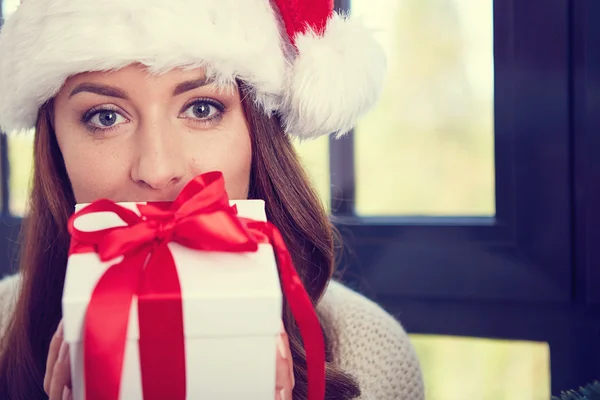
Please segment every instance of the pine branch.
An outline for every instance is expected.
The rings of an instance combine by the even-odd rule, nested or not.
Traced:
[[[600,400],[600,382],[596,381],[586,386],[581,388],[577,391],[570,390],[561,394],[561,397],[552,397],[552,400]]]

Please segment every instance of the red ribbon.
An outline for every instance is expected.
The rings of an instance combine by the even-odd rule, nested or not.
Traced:
[[[325,372],[324,341],[316,311],[294,267],[288,250],[278,229],[270,223],[237,217],[236,208],[229,205],[221,172],[211,172],[192,179],[173,203],[151,203],[137,206],[142,216],[109,200],[99,200],[73,215],[69,221],[69,231],[72,236],[70,254],[95,252],[104,263],[122,255],[122,261],[109,267],[97,283],[88,306],[84,323],[84,367],[86,400],[117,400],[119,395],[131,303],[135,294],[138,300],[139,334],[139,347],[143,395],[146,400],[170,399],[177,400],[186,398],[184,331],[181,290],[175,263],[167,244],[172,241],[196,250],[231,252],[256,252],[260,243],[271,243],[277,257],[282,289],[301,332],[306,352],[308,373],[308,398],[312,400],[323,399],[325,390]],[[112,212],[118,215],[127,225],[86,233],[75,228],[75,220],[84,215],[99,212]]]

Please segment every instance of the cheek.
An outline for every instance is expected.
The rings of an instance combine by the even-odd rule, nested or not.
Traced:
[[[56,121],[56,135],[77,203],[91,202],[104,197],[118,199],[144,197],[148,193],[140,193],[140,186],[132,182],[131,169],[135,162],[136,141],[116,138],[95,141],[82,134],[68,134],[77,130],[62,121]],[[228,194],[231,199],[245,199],[248,195],[252,157],[252,146],[250,132],[240,108],[231,113],[221,126],[213,130],[190,133],[189,129],[175,126],[174,130],[181,128],[181,131],[173,132],[174,137],[178,139],[171,142],[166,151],[174,163],[184,168],[177,168],[177,173],[181,174],[180,186],[172,188],[174,193],[182,189],[184,184],[197,175],[216,170],[223,172]]]
[[[126,180],[127,176],[126,157],[116,149],[109,151],[101,146],[96,146],[83,143],[79,144],[74,140],[70,139],[68,143],[63,145],[59,142],[67,173],[70,179],[75,198],[78,203],[86,203],[94,201],[102,197],[113,197]]]
[[[200,132],[193,139],[194,143],[192,153],[192,176],[212,171],[221,171],[224,177],[227,192],[230,199],[238,200],[247,198],[249,186],[252,157],[252,150],[251,133],[239,102],[226,116],[219,127],[206,133]]]
[[[226,188],[229,198],[236,200],[241,199],[246,199],[248,194],[252,159],[252,146],[249,132],[245,125],[233,131],[236,133],[231,135],[231,131],[222,134],[223,136],[206,147],[205,141],[201,144],[204,149],[200,149],[200,142],[195,146],[196,150],[191,158],[193,167],[192,175],[195,176],[204,173],[217,170],[222,172],[225,180]]]
[[[245,199],[248,197],[250,176],[252,156],[251,144],[248,136],[247,143],[237,149],[238,150],[235,155],[235,159],[231,159],[227,167],[222,168],[225,179],[227,192],[230,198],[235,200],[240,199]]]

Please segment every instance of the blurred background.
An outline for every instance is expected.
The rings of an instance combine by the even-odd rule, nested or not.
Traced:
[[[368,23],[382,28],[377,35],[389,56],[389,72],[382,98],[377,108],[361,121],[353,136],[356,190],[355,211],[359,216],[417,216],[421,217],[454,216],[494,217],[496,210],[494,139],[494,21],[493,0],[352,0],[352,14],[362,15]],[[422,364],[429,400],[547,400],[550,396],[550,351],[547,343],[439,335],[410,334]],[[31,136],[9,137],[10,189],[10,212],[16,216],[24,215],[31,164]],[[328,209],[336,189],[331,183],[329,139],[323,138],[316,141],[296,144],[302,160]],[[9,18],[19,0],[3,0],[3,14]]]
[[[493,216],[495,212],[494,152],[494,103],[493,2],[488,0],[354,0],[351,4],[352,14],[363,15],[367,23],[383,28],[379,38],[387,53],[389,73],[379,106],[361,121],[355,133],[356,212],[365,216]],[[511,341],[432,335],[411,335],[422,365],[429,400],[546,400],[550,398],[550,369],[549,348],[546,343]],[[323,138],[316,141],[299,144],[298,149],[326,205],[330,204],[329,140]]]

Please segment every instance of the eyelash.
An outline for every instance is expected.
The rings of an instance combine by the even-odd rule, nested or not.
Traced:
[[[202,119],[186,118],[191,120],[193,123],[205,125],[205,126],[217,121],[222,117],[226,107],[221,103],[215,100],[208,98],[199,98],[193,100],[185,105],[182,109],[181,114],[197,104],[207,104],[217,109],[217,112],[212,116]],[[119,124],[110,127],[102,128],[90,124],[91,119],[100,113],[107,111],[114,112],[126,119],[118,108],[110,106],[99,106],[91,109],[84,114],[81,119],[82,123],[93,133],[106,133],[118,128]]]

